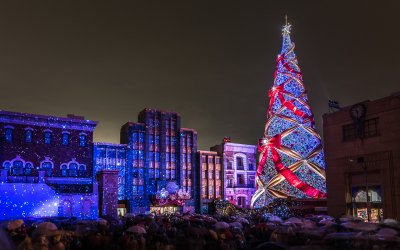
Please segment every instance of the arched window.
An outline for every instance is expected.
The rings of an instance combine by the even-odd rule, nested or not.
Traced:
[[[246,196],[238,196],[237,199],[237,205],[240,207],[246,207]]]
[[[60,167],[61,171],[63,177],[69,176],[70,177],[84,176],[86,170],[86,166],[85,164],[81,164],[78,162],[77,162],[75,158],[72,158],[72,160],[66,163],[62,163]]]
[[[243,159],[242,157],[236,157],[237,167],[238,170],[244,170]]]
[[[45,160],[41,162],[41,170],[44,170],[45,171],[45,175],[48,176],[48,177],[52,175],[52,171],[54,164],[49,159],[49,157],[45,157]]]
[[[31,174],[33,169],[33,165],[32,162],[26,162],[21,156],[17,155],[15,158],[10,161],[4,161],[2,165],[4,169],[6,169],[9,174],[12,175],[16,176],[29,175]]]
[[[86,166],[82,164],[78,166],[80,167],[79,168],[78,175],[80,176],[84,176],[85,170],[86,170]]]
[[[68,145],[69,143],[69,133],[67,132],[63,132],[62,135],[62,145]]]
[[[61,168],[61,173],[63,177],[66,177],[67,175],[67,168],[68,170],[67,164],[62,164],[60,168]]]
[[[381,202],[381,198],[380,189],[381,188],[371,187],[368,189],[369,199],[370,197],[370,202]],[[367,202],[367,196],[366,192],[364,188],[359,188],[359,189],[354,195],[353,193],[353,198],[355,202]]]
[[[4,161],[2,165],[4,166],[2,167],[8,171],[10,170],[11,166],[11,162],[9,161]]]
[[[86,146],[86,134],[82,133],[81,133],[79,137],[79,146],[84,147]]]
[[[236,169],[237,170],[242,171],[246,169],[247,167],[246,155],[242,153],[236,153],[234,156],[234,166]]]
[[[25,142],[27,143],[31,143],[32,141],[32,130],[30,129],[26,129],[25,132]]]
[[[78,168],[78,164],[73,162],[69,164],[69,176],[74,177],[78,176],[77,175]]]
[[[16,160],[13,162],[12,169],[12,175],[18,176],[20,175],[24,175],[24,163],[20,160]]]
[[[33,164],[29,162],[28,161],[25,165],[25,175],[31,175],[33,167]]]
[[[6,127],[5,130],[5,141],[8,142],[12,142],[13,138],[13,128],[11,127]]]

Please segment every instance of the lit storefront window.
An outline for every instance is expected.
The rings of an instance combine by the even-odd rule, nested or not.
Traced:
[[[352,216],[360,218],[368,222],[368,214],[369,212],[370,222],[378,222],[382,220],[383,216],[382,202],[381,191],[381,186],[369,186],[368,189],[368,199],[367,196],[366,187],[352,187],[352,202],[351,204]]]

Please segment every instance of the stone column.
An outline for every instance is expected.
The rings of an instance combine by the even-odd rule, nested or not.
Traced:
[[[117,211],[118,205],[118,170],[103,170],[97,173],[98,188],[99,206],[99,216],[108,219],[118,219],[118,215]]]

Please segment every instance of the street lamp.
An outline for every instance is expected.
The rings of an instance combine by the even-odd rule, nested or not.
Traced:
[[[371,217],[370,204],[369,190],[368,181],[368,175],[367,166],[364,157],[360,157],[358,158],[357,159],[357,163],[361,164],[362,169],[363,167],[365,178],[365,186],[366,190],[367,206],[367,215],[368,223],[371,220],[370,215]]]

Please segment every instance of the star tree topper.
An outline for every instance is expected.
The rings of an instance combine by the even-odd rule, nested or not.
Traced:
[[[282,35],[285,36],[290,34],[291,26],[290,22],[289,24],[287,20],[287,14],[285,17],[285,25],[283,27],[282,31]]]

